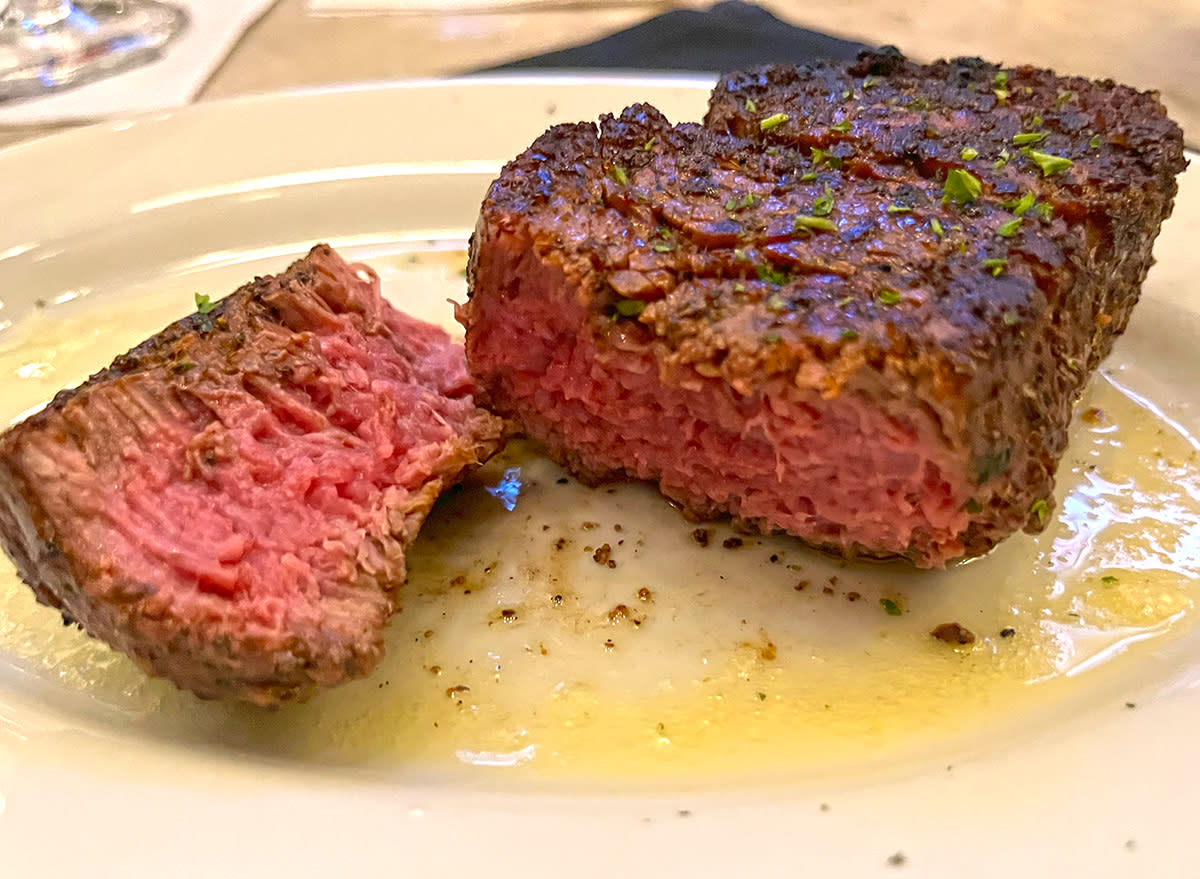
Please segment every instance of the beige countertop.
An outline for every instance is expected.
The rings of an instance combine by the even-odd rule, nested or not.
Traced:
[[[1111,78],[1143,88],[1158,89],[1192,145],[1200,142],[1200,0],[1054,0],[973,0],[969,3],[940,0],[837,0],[825,3],[767,0],[761,4],[792,23],[874,44],[893,43],[915,58],[925,60],[954,55],[976,55],[1007,63],[1030,62],[1064,72]],[[472,14],[317,16],[308,12],[304,0],[280,0],[247,33],[200,93],[201,100],[301,86],[388,79],[450,76],[509,60],[589,41],[671,8],[708,3],[649,3],[639,6],[598,4],[561,10]],[[55,130],[53,126],[0,127],[0,146]]]

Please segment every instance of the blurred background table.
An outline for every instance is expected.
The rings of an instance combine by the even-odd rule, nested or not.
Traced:
[[[760,5],[793,24],[872,44],[894,44],[921,61],[956,55],[975,55],[1008,63],[1030,62],[1068,72],[1115,79],[1143,88],[1157,88],[1193,146],[1200,142],[1200,0],[1053,0],[906,0],[836,0],[820,3],[797,0],[765,0]],[[304,0],[279,0],[245,35],[200,93],[200,101],[302,86],[407,78],[446,77],[598,38],[670,9],[709,3],[589,4],[557,9],[465,14],[456,13],[317,15],[309,11]],[[0,126],[0,147],[34,137],[64,126]]]

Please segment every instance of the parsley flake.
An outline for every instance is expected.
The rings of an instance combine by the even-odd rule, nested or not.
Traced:
[[[208,314],[214,310],[216,303],[212,301],[208,294],[195,293],[194,298],[197,311],[201,314]]]
[[[1048,137],[1048,132],[1040,131],[1042,132],[1025,132],[1019,133],[1012,138],[1014,144],[1020,146],[1039,143]]]
[[[895,600],[888,598],[881,598],[879,603],[888,616],[901,616],[903,612],[902,608]]]
[[[824,194],[816,199],[813,204],[812,212],[815,217],[824,217],[830,214],[834,206],[834,197],[831,188],[827,182],[824,188]]]
[[[613,165],[610,169],[610,177],[619,185],[624,186],[628,185],[629,181],[628,175],[625,169],[619,165]]]
[[[785,113],[776,113],[761,120],[759,124],[760,131],[766,133],[788,121],[790,117]]]
[[[1027,148],[1023,152],[1041,168],[1044,178],[1065,171],[1073,167],[1073,163],[1070,159]]]
[[[752,207],[758,203],[760,199],[755,193],[748,193],[739,199],[735,197],[728,200],[724,206],[726,211],[733,211],[740,210]]]
[[[653,136],[642,147],[643,151],[648,152],[652,150],[657,140],[657,136]]]
[[[1106,585],[1111,585],[1115,584],[1119,582],[1119,578],[1113,575],[1106,575],[1101,577],[1101,582]]]
[[[909,213],[913,210],[910,206],[899,204],[892,204],[887,208],[887,212],[892,214]]]
[[[967,146],[962,149],[960,154],[962,159],[965,161],[971,161],[977,158],[979,154],[975,148]]]
[[[759,264],[756,268],[756,274],[760,280],[771,284],[778,287],[784,285],[788,280],[788,274],[786,270],[782,269],[777,269],[771,266]]]
[[[996,230],[996,234],[1001,237],[1010,238],[1016,235],[1022,223],[1022,218],[1018,216],[1000,225]]]
[[[1045,522],[1049,514],[1049,506],[1045,499],[1037,499],[1030,505],[1030,513],[1035,516],[1037,520],[1040,524]]]
[[[877,301],[882,305],[890,307],[898,304],[901,300],[901,295],[895,290],[888,288],[882,288],[877,295]]]
[[[785,312],[788,308],[788,303],[783,297],[776,294],[769,297],[765,303],[768,310],[777,313]]]
[[[939,239],[944,236],[944,232],[941,222],[936,218],[931,218],[929,222],[930,227],[933,232]]]
[[[806,182],[815,180],[817,177],[816,171],[810,171],[803,174],[800,178],[801,182]]]
[[[848,119],[844,121],[831,125],[829,130],[841,133],[848,133],[851,129],[851,123]]]
[[[1093,135],[1089,141],[1089,147],[1092,149],[1100,149],[1102,142],[1101,136],[1097,134]]]
[[[964,205],[978,198],[982,192],[982,185],[980,180],[969,172],[962,169],[952,169],[948,172],[944,187],[944,199],[954,201]]]
[[[1003,209],[1012,211],[1016,216],[1020,217],[1034,206],[1036,199],[1035,193],[1031,191],[1022,196],[1019,200],[1005,202],[1000,205]]]
[[[745,108],[748,112],[753,113],[757,112],[757,106],[755,102],[751,98],[747,97],[745,100]]]
[[[803,229],[829,231],[837,231],[837,227],[834,222],[823,217],[802,215],[797,215],[794,220],[793,231],[798,232]]]
[[[764,340],[769,344],[774,345],[780,343],[781,337],[777,332],[769,332],[764,335]]]
[[[1053,219],[1054,208],[1051,204],[1044,202],[1036,205],[1034,209],[1035,211],[1043,220],[1048,222]]]
[[[623,317],[637,317],[644,311],[645,305],[644,301],[633,299],[620,299],[615,304],[615,309],[617,314]]]
[[[844,342],[847,341],[852,341],[858,338],[859,335],[857,331],[852,328],[842,328],[839,333],[839,340]]]
[[[653,250],[660,253],[665,253],[670,252],[676,249],[676,244],[669,242],[660,242],[662,243],[657,243],[653,246]]]
[[[983,269],[990,270],[993,276],[997,276],[1001,274],[1007,266],[1008,262],[1007,258],[989,258],[983,260],[981,264]]]
[[[1004,311],[1002,318],[1003,323],[1007,326],[1015,326],[1021,322],[1020,316],[1014,311]]]

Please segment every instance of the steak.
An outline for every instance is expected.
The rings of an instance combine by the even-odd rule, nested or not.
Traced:
[[[266,705],[305,699],[317,689],[366,675],[383,654],[382,629],[395,607],[390,589],[405,579],[404,553],[440,491],[490,455],[501,441],[502,423],[476,406],[462,351],[441,329],[399,313],[381,298],[378,277],[365,266],[349,265],[321,244],[278,276],[257,278],[225,299],[171,325],[0,437],[0,540],[39,600],[131,657],[146,671],[206,698],[229,697]]]
[[[699,518],[728,514],[764,531],[781,530],[848,556],[903,557],[924,568],[983,553],[1018,529],[1037,533],[1049,519],[1056,466],[1064,451],[1073,404],[1087,378],[1126,326],[1184,164],[1181,134],[1153,94],[1023,67],[1005,70],[971,59],[920,67],[892,51],[863,54],[855,64],[768,68],[721,79],[704,125],[671,125],[655,108],[640,104],[594,124],[557,125],[504,168],[485,199],[472,243],[468,302],[457,312],[467,331],[467,359],[490,403],[583,479],[625,476],[655,481],[666,495]]]

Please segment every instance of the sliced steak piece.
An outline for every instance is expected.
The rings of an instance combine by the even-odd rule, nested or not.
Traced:
[[[945,65],[922,69],[884,54],[881,60],[909,70],[930,122],[905,130],[900,153],[868,149],[870,126],[821,116],[848,89],[861,96],[864,76],[886,77],[886,71],[830,74],[813,86],[797,73],[795,97],[761,72],[744,79],[765,84],[746,105],[742,78],[727,76],[704,126],[673,125],[644,104],[593,125],[556,126],[505,168],[486,198],[472,244],[469,300],[458,312],[467,330],[467,360],[494,408],[547,445],[551,454],[587,479],[626,475],[658,482],[663,492],[700,517],[728,513],[765,530],[780,529],[848,555],[903,556],[924,568],[983,553],[1016,530],[1043,528],[1074,399],[1127,320],[1184,163],[1180,133],[1154,98],[1107,84],[1066,80],[1070,101],[1095,109],[1062,129],[1049,127],[1058,94],[1051,94],[1035,146],[1073,161],[1044,173],[1006,127],[981,127],[957,108],[963,94],[994,104],[995,69],[974,64],[951,101]],[[815,151],[803,147],[802,121],[823,119]],[[1010,91],[1035,78],[1022,67],[1009,75]],[[877,127],[884,133],[902,126],[887,111]],[[979,158],[963,159],[968,142]],[[890,91],[878,106],[894,107]]]
[[[279,276],[258,278],[213,307],[173,324],[0,437],[0,540],[39,600],[136,660],[146,670],[206,698],[231,697],[265,705],[307,698],[315,689],[366,675],[382,656],[382,628],[394,608],[390,590],[405,578],[404,552],[440,491],[493,453],[501,438],[501,421],[476,406],[461,348],[440,329],[397,312],[380,297],[378,278],[365,266],[348,265],[322,244]]]

